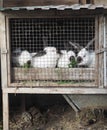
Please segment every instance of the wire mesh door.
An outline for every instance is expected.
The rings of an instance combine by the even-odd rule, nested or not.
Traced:
[[[15,83],[22,86],[55,86],[94,86],[95,78],[95,18],[90,18],[86,17],[82,18],[79,17],[75,18],[9,18],[10,41],[10,45],[11,53],[10,57],[11,79],[11,83]]]

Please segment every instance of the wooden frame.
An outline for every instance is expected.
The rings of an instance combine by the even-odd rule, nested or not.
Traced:
[[[16,83],[12,83],[11,85],[10,78],[10,73],[11,75],[10,66],[10,50],[9,41],[9,37],[8,33],[9,35],[8,22],[9,18],[17,18],[21,17],[28,18],[28,17],[30,18],[34,18],[34,12],[28,13],[25,17],[24,13],[23,13],[19,11],[17,15],[16,12],[14,16],[14,13],[10,11],[11,12],[5,13],[4,14],[4,22],[5,20],[5,15],[6,17],[6,28],[5,28],[6,30],[3,37],[1,37],[1,40],[4,36],[4,44],[2,45],[2,49],[1,51],[2,53],[1,57],[3,60],[2,65],[4,69],[5,67],[4,71],[1,72],[3,73],[2,76],[5,77],[6,77],[4,82],[5,86],[10,88],[15,86],[18,87],[23,87],[23,84],[19,84],[19,85]],[[100,54],[97,54],[96,59],[96,66],[97,64],[99,68],[99,63],[101,68],[100,69],[96,69],[96,76],[95,83],[93,86],[92,83],[88,85],[87,84],[81,85],[83,84],[76,84],[78,85],[73,84],[72,87],[99,87],[103,88],[104,86],[104,82],[102,73],[104,72],[103,69],[104,64],[103,63],[103,52],[100,56]],[[102,47],[104,41],[103,40],[104,34],[103,36],[102,33],[104,29],[103,17],[104,18],[101,14],[101,16],[96,16],[95,20],[96,22],[95,21],[96,27],[96,44],[97,46],[95,47],[98,51],[103,48]],[[48,14],[45,12],[44,14],[43,11],[37,15],[36,14],[37,19],[38,17],[41,18],[45,17],[46,18],[50,18],[55,16],[57,18],[61,18],[62,16],[62,15],[57,13],[53,11]],[[44,83],[39,86],[41,87],[48,87],[48,86],[57,88],[57,85],[56,84],[52,85],[51,86],[51,82],[49,85],[45,85]],[[65,86],[69,88],[72,86],[68,85],[65,85],[65,84],[63,85],[59,85],[59,87],[65,87]],[[34,87],[34,85],[25,85],[25,87]],[[66,18],[70,17],[70,14],[66,12],[69,15],[65,15],[65,18],[68,17]],[[100,47],[98,44],[99,43],[101,43],[101,48]],[[95,15],[93,16],[88,16],[91,17],[95,17]],[[51,17],[51,13],[53,12],[53,14]],[[73,17],[77,17],[78,16],[71,16]],[[98,33],[99,31],[99,36],[97,35]],[[6,53],[8,52],[8,57]],[[99,72],[101,74],[99,77]],[[38,82],[36,86],[38,87]],[[78,17],[83,17],[84,16],[80,16]],[[100,36],[102,35],[102,39]],[[8,59],[8,63],[7,65],[7,61]],[[102,78],[100,78],[101,75]],[[99,79],[100,79],[101,79],[100,82]],[[4,61],[5,58],[5,63]],[[4,84],[3,87],[4,89]],[[2,29],[1,31],[3,31]],[[99,82],[98,84],[98,80]],[[99,62],[100,61],[102,62]]]
[[[7,63],[8,69],[8,86],[11,87],[20,87],[24,86],[29,87],[44,87],[42,86],[47,87],[49,86],[54,87],[58,87],[56,86],[61,87],[65,86],[68,87],[84,87],[82,86],[87,87],[97,87],[97,85],[98,85],[96,81],[97,81],[97,78],[95,78],[97,74],[94,73],[98,72],[93,69],[89,68],[79,69],[80,68],[69,69],[67,72],[69,72],[69,76],[71,77],[66,77],[64,75],[64,74],[66,71],[66,69],[62,69],[61,72],[61,73],[64,77],[64,78],[62,78],[62,79],[57,75],[56,71],[59,71],[58,68],[54,69],[48,69],[48,72],[54,72],[54,75],[52,76],[49,77],[45,75],[45,79],[42,75],[43,74],[39,74],[39,77],[43,80],[53,79],[53,76],[54,76],[54,80],[65,80],[63,79],[66,78],[65,79],[70,80],[70,79],[74,81],[76,81],[77,79],[77,81],[81,80],[85,81],[86,80],[88,81],[88,78],[86,77],[90,77],[89,81],[92,81],[87,83],[85,82],[85,83],[83,82],[79,83],[67,84],[63,83],[65,84],[60,84],[49,82],[46,83],[42,82],[41,83],[35,82],[33,84],[29,84],[29,82],[19,83],[14,83],[14,82],[12,83],[11,79],[11,75],[10,75],[12,71],[15,72],[17,71],[17,76],[14,72],[13,74],[14,79],[18,79],[18,75],[20,74],[20,70],[24,72],[26,71],[23,69],[18,68],[16,69],[11,70],[10,67],[10,55],[11,55],[9,43],[10,43],[9,34],[9,27],[8,29],[9,25],[8,26],[9,22],[9,19],[12,18],[62,18],[62,15],[56,14],[53,10],[53,14],[52,16],[50,12],[48,15],[43,13],[43,11],[41,14],[37,14],[35,17],[31,12],[30,16],[29,14],[25,16],[24,14],[23,16],[23,13],[16,15],[10,13],[8,14],[10,15],[6,14],[6,22],[7,38],[7,47],[9,51],[7,52],[9,53],[8,56],[8,65]],[[47,71],[47,69],[45,69],[41,71],[41,69],[34,69],[35,71],[36,73],[36,71],[41,72]],[[33,77],[38,77],[38,75],[36,76],[37,75],[33,73],[30,77],[30,79],[35,78]],[[65,18],[71,18],[71,15],[69,14],[70,15],[65,15]],[[73,73],[75,75],[76,72],[78,74],[76,75],[80,75],[76,77],[76,80],[75,77],[73,77]],[[22,80],[26,79],[25,80],[25,81],[28,80],[25,76],[21,77],[23,78]],[[87,72],[91,72],[91,75],[88,75]],[[79,16],[80,17],[88,17],[86,16]],[[74,17],[74,18],[78,16],[76,16],[72,16],[72,18]],[[30,70],[28,72],[32,71],[32,69],[28,69]],[[27,76],[28,75],[30,74],[26,72]],[[96,17],[94,16],[89,16],[92,17]],[[35,79],[37,80],[40,78],[36,79],[38,78]],[[81,79],[80,77],[81,74]],[[97,31],[96,33],[98,33]],[[82,74],[83,72],[83,76]],[[19,80],[21,80],[20,78]]]

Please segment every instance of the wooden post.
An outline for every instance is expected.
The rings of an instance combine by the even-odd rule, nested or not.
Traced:
[[[5,15],[4,14],[0,12],[0,38],[1,52],[1,69],[2,83],[2,88],[7,88],[7,55],[8,51],[7,53],[6,40],[6,34],[5,19]]]
[[[81,5],[82,4],[86,4],[86,0],[80,0]]]
[[[99,56],[98,55],[99,59],[99,66],[98,70],[99,74],[98,72],[99,76],[99,87],[102,88],[103,88],[104,84],[104,52],[102,52],[98,54]],[[104,49],[104,16],[100,15],[102,16],[99,16],[99,51]]]
[[[8,97],[8,93],[4,93],[2,94],[3,96],[3,130],[9,130],[9,104]]]

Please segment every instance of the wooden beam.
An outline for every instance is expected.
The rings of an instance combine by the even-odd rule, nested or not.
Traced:
[[[2,98],[3,96],[3,130],[9,130],[9,104],[8,97],[8,93],[3,93],[2,96],[3,94]]]
[[[80,81],[84,80],[89,81],[94,81],[95,79],[95,69],[93,68],[26,68],[28,69],[24,68],[13,68],[11,72],[12,72],[12,80],[17,82],[18,81],[27,81],[31,79],[31,81],[35,80],[39,80],[40,82],[40,80],[44,81],[45,80],[53,81],[66,80],[64,81],[68,80],[73,81],[71,80],[75,81],[73,80],[78,81],[78,80]]]
[[[99,76],[99,85],[102,89],[104,85],[104,52],[103,52],[98,54],[99,60],[98,74]],[[104,16],[100,15],[102,16],[99,16],[99,50],[102,50],[104,47]]]
[[[79,109],[77,105],[76,107],[76,105],[69,96],[70,95],[65,94],[67,95],[64,94],[63,96],[68,103],[73,109],[76,113],[80,111],[80,107]]]
[[[94,4],[98,4],[101,5],[102,4],[107,5],[107,1],[105,0],[93,0],[94,2]]]
[[[67,5],[78,4],[78,0],[25,0],[27,1],[23,0],[4,0],[4,7],[11,7],[26,6],[37,6],[52,5]]]
[[[58,88],[50,88],[52,87],[48,88],[41,88],[37,87],[39,88],[7,88],[3,89],[3,93],[10,93],[19,94],[17,93],[23,94],[21,93],[26,94],[107,94],[107,89],[101,88],[92,88],[94,89],[90,88],[65,88],[67,87],[61,88],[56,87]]]
[[[1,65],[1,69],[2,83],[2,87],[5,88],[7,87],[7,56],[6,41],[6,32],[5,28],[6,30],[5,25],[5,18],[4,14],[0,12],[0,38],[1,52],[1,62],[2,60]]]

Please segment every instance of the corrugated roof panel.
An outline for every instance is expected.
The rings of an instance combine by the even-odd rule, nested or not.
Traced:
[[[43,6],[37,6],[23,7],[18,7],[6,8],[2,8],[0,9],[1,11],[10,10],[23,10],[21,9],[29,10],[33,10],[37,9],[46,10],[54,9],[61,10],[69,9],[76,10],[84,9],[93,10],[97,8],[100,8],[107,9],[107,6],[103,5],[99,5],[87,4],[82,5],[80,4],[76,4],[72,5],[61,5],[53,6],[55,5]]]

